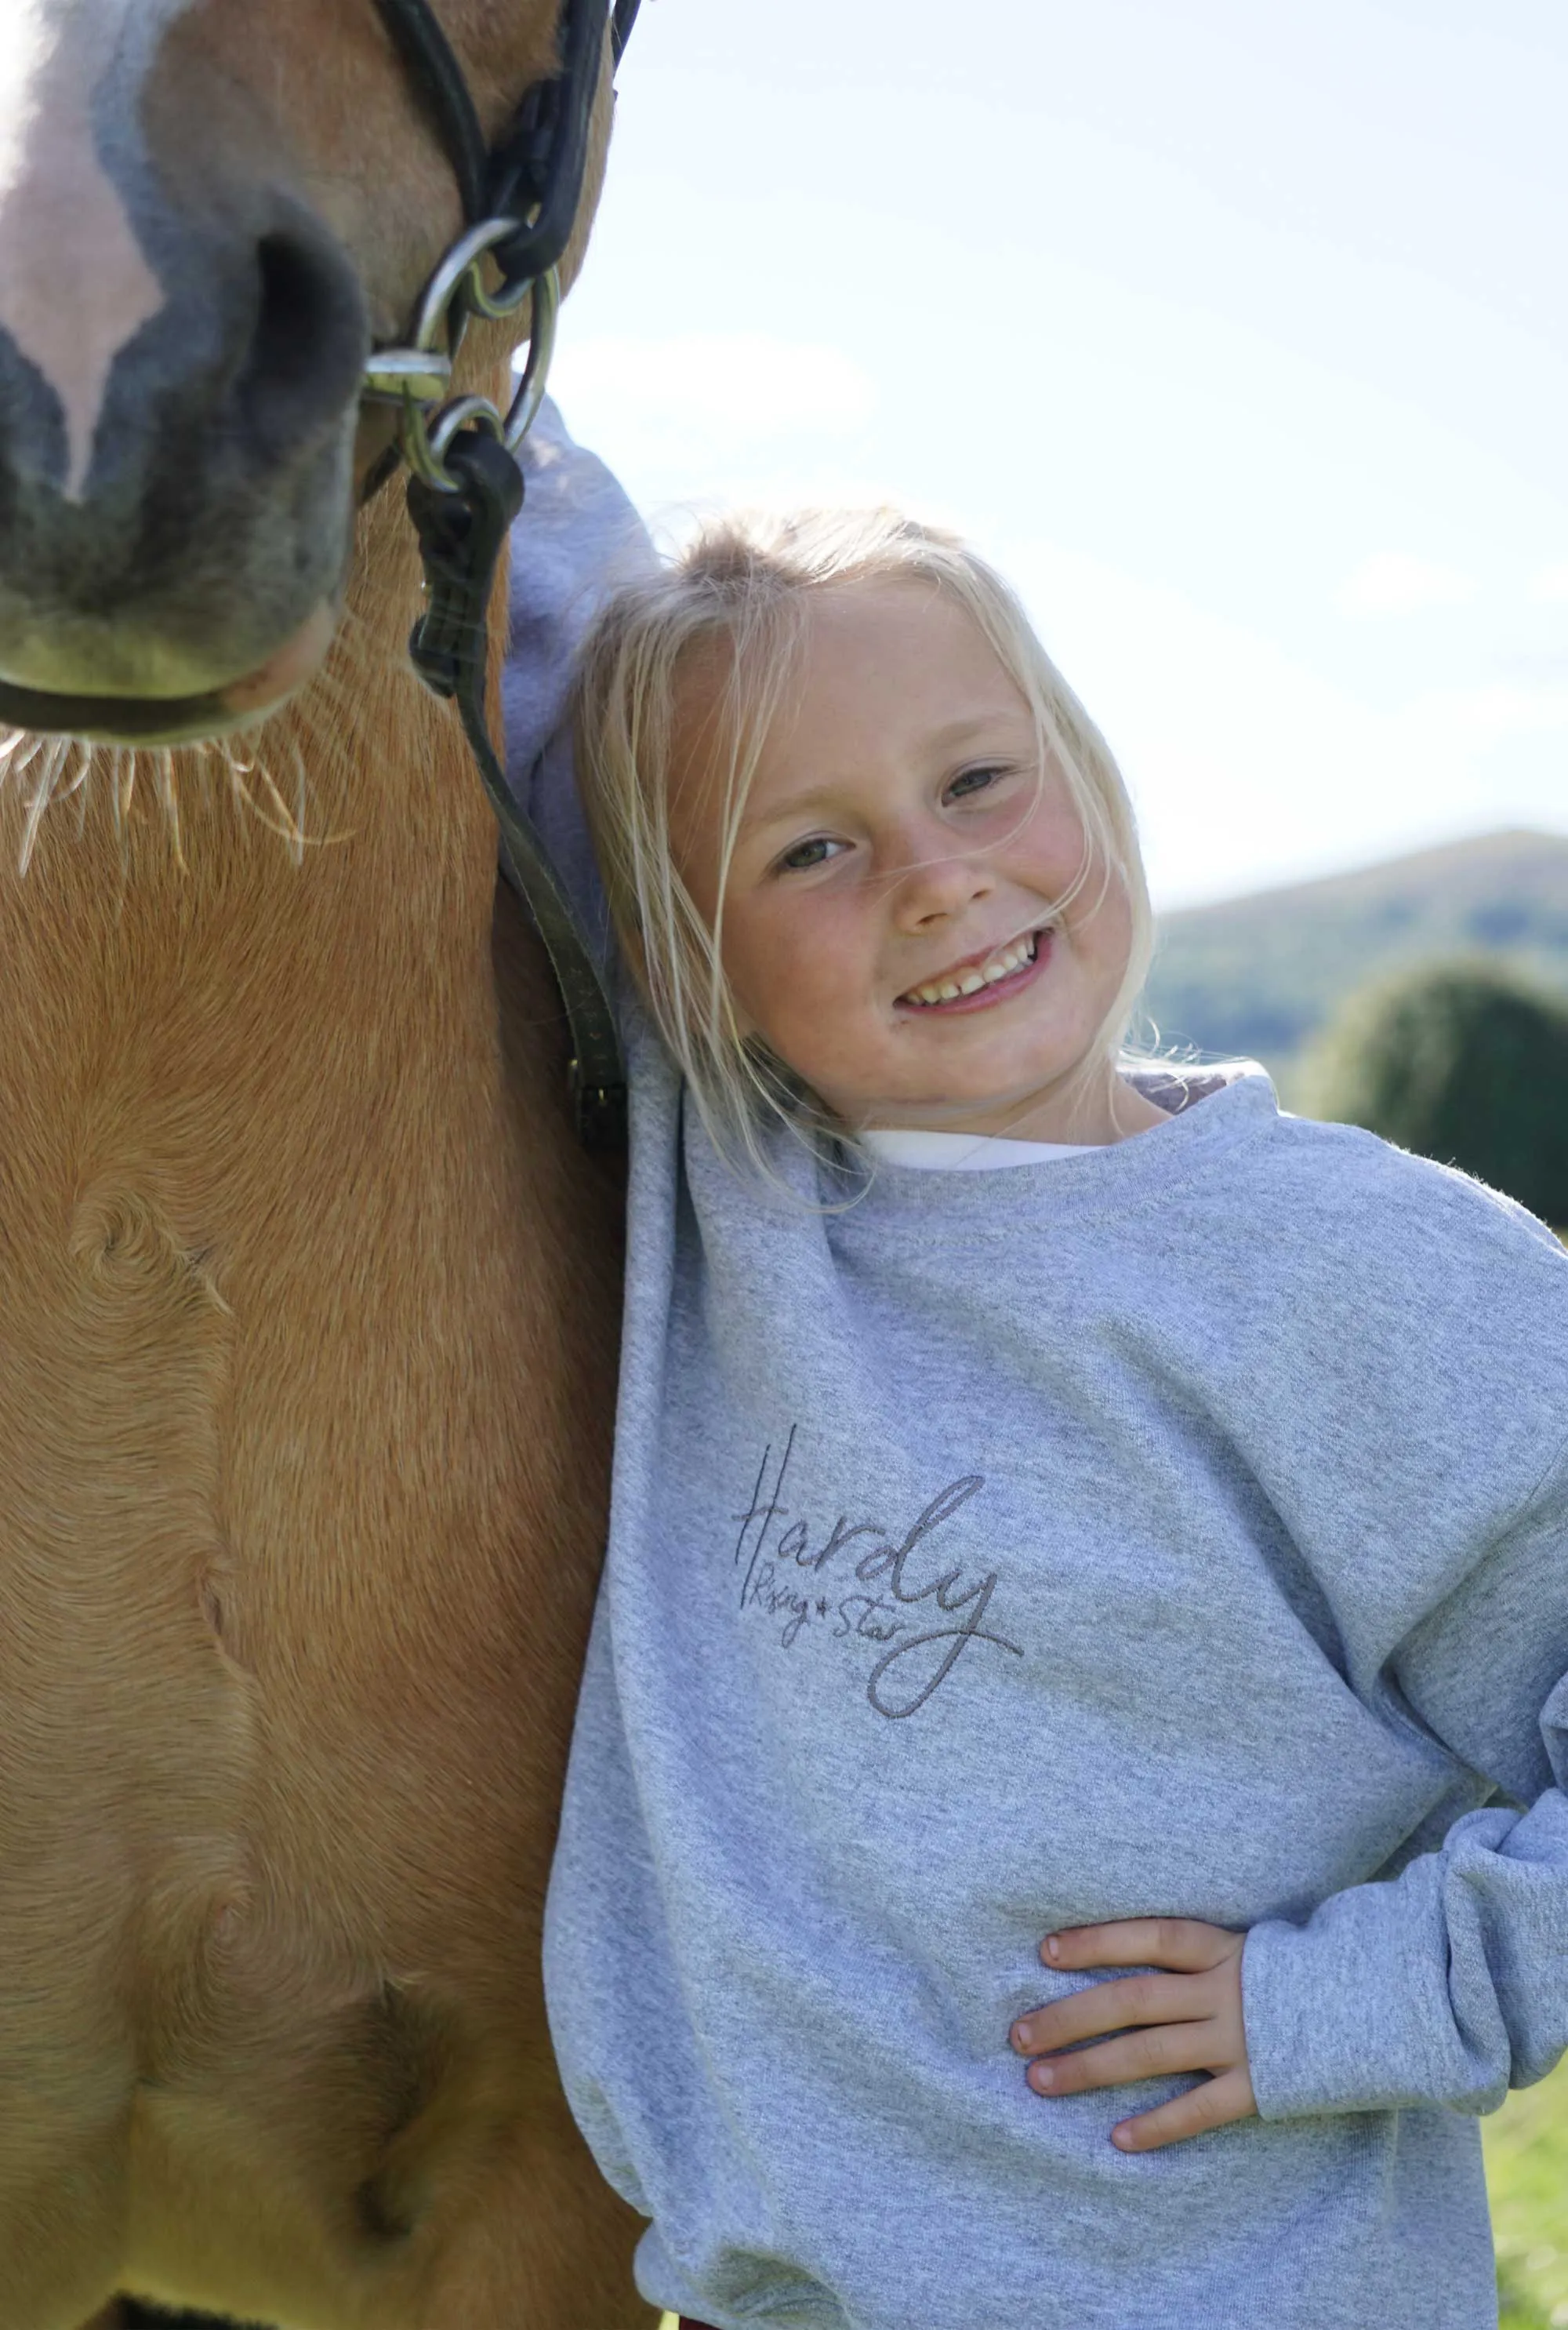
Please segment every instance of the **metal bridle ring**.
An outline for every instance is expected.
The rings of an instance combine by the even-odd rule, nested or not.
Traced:
[[[445,452],[459,431],[469,426],[484,427],[500,441],[504,440],[505,422],[494,404],[486,397],[472,395],[453,400],[432,419],[426,410],[410,401],[404,411],[403,449],[411,471],[436,491],[453,495],[462,490],[462,482],[446,465]]]
[[[452,308],[461,295],[467,308],[493,320],[514,313],[531,288],[526,279],[493,295],[485,289],[481,269],[484,257],[497,246],[515,238],[527,223],[515,218],[498,217],[481,222],[452,246],[438,266],[423,295],[411,345],[418,351],[430,351],[449,327]]]
[[[558,271],[553,269],[498,303],[488,296],[481,312],[499,318],[514,311],[531,290],[534,302],[526,359],[516,392],[505,417],[489,399],[476,394],[458,398],[437,411],[434,390],[450,375],[450,359],[437,355],[434,344],[454,298],[470,275],[476,276],[486,251],[515,230],[515,223],[496,220],[476,230],[449,253],[426,292],[412,348],[381,352],[366,368],[373,393],[401,404],[402,447],[411,469],[428,485],[440,492],[458,492],[460,484],[445,464],[445,451],[458,431],[471,424],[485,426],[515,454],[533,425],[545,394],[555,345],[561,295]]]
[[[534,303],[526,362],[505,424],[504,442],[515,454],[533,425],[545,395],[555,347],[561,298],[559,270],[553,267],[533,283]]]

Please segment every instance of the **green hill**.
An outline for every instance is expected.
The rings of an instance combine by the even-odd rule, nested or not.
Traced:
[[[1289,1094],[1304,1048],[1342,999],[1365,981],[1409,964],[1459,955],[1484,955],[1568,993],[1568,837],[1507,830],[1346,874],[1163,916],[1148,1003],[1164,1048],[1190,1045],[1208,1054],[1252,1056],[1264,1061]]]

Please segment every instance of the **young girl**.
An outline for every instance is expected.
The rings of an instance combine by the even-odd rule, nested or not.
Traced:
[[[612,1531],[550,1900],[546,1976],[570,2098],[607,2174],[648,2219],[638,2282],[653,2304],[725,2330],[1482,2330],[1497,2315],[1476,2116],[1553,2067],[1568,2032],[1568,1256],[1508,1200],[1355,1130],[1283,1118],[1255,1069],[1204,1079],[1127,1065],[1120,1047],[1148,959],[1149,919],[1129,805],[1107,751],[993,573],[949,538],[889,516],[713,529],[671,570],[623,590],[596,625],[580,681],[581,773],[634,985],[631,1259]]]

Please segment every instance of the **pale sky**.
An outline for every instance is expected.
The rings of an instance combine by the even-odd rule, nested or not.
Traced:
[[[892,500],[959,527],[1020,585],[1047,645],[1110,739],[1135,791],[1157,902],[1169,905],[1298,878],[1507,823],[1568,829],[1568,14],[1563,0],[647,0],[625,66],[609,188],[586,274],[565,313],[556,390],[570,426],[609,459],[646,513],[668,526],[715,501]]]

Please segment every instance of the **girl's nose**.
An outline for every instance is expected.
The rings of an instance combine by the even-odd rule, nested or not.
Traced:
[[[995,876],[981,858],[952,854],[949,835],[932,837],[931,854],[912,856],[896,881],[892,908],[897,928],[908,935],[928,931],[961,915],[968,907],[991,894],[996,886]]]

